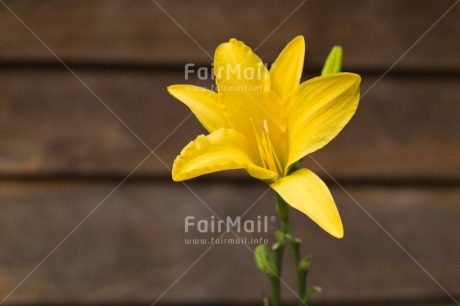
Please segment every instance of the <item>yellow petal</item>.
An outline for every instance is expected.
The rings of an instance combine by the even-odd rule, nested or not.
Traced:
[[[326,145],[338,134],[349,121],[354,114],[358,105],[359,97],[359,93],[360,75],[349,73],[338,73],[314,78],[305,82],[300,85],[294,94],[290,96],[287,102],[288,112],[288,127],[290,135],[289,154],[288,164],[291,164]]]
[[[229,42],[221,44],[216,50],[214,60],[214,71],[222,108],[225,116],[230,127],[244,133],[252,130],[250,119],[251,118],[257,122],[261,122],[270,114],[266,114],[268,107],[272,100],[267,95],[270,88],[270,79],[268,71],[258,56],[253,53],[251,49],[242,42],[232,39]]]
[[[201,87],[189,85],[173,85],[168,87],[169,93],[189,107],[203,126],[210,132],[212,132],[224,127],[229,127],[222,112],[219,102],[217,93],[213,91]]]
[[[270,185],[288,204],[307,215],[309,217],[328,233],[337,238],[342,238],[344,234],[341,220],[338,211],[331,194],[328,188],[322,180],[315,174],[311,171],[306,169],[301,169],[281,179]]]
[[[250,156],[247,154],[245,149],[248,145],[246,137],[234,130],[228,129],[220,129],[206,136],[201,135],[187,145],[176,159],[173,166],[172,175],[174,181],[181,181],[193,178],[201,175],[224,170],[239,169],[246,169],[250,175],[262,180],[271,180],[277,175],[275,172],[259,167],[252,162]]]
[[[304,63],[305,47],[305,42],[303,36],[297,36],[285,47],[276,60],[270,70],[271,88],[278,93],[279,97],[283,99],[288,96],[291,92],[299,86]]]

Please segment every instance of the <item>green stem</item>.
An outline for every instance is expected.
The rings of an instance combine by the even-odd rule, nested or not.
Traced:
[[[297,272],[298,288],[298,293],[301,300],[299,300],[299,306],[305,306],[306,304],[304,300],[304,299],[306,292],[306,278],[304,274],[299,272]]]
[[[306,278],[307,270],[302,268],[300,253],[300,240],[294,237],[290,234],[289,223],[289,206],[282,198],[277,195],[276,200],[277,206],[276,206],[278,213],[282,219],[281,223],[280,234],[281,237],[290,237],[286,240],[288,240],[291,247],[295,266],[297,274],[297,278],[299,302],[299,306],[304,306],[309,301],[306,301]],[[284,248],[285,243],[280,244],[275,249],[275,263],[279,272],[279,276],[281,271]]]
[[[281,306],[281,295],[280,291],[281,287],[281,277],[283,258],[285,246],[285,236],[289,230],[289,205],[276,193],[276,206],[277,212],[281,219],[280,236],[277,244],[275,248],[275,263],[277,270],[278,274],[271,278],[272,286],[272,306]]]
[[[292,239],[290,244],[291,246],[292,252],[297,274],[298,294],[301,300],[299,300],[299,306],[304,306],[305,304],[304,297],[306,293],[306,273],[300,269],[300,242],[294,238],[290,238]]]
[[[270,277],[271,281],[272,297],[272,301],[271,306],[280,306],[280,282],[278,277],[274,276]]]
[[[284,244],[280,244],[275,251],[276,258],[275,261],[276,266],[278,270],[278,280],[280,283],[280,279],[282,270],[282,266],[284,251],[285,247]],[[282,222],[281,227],[281,233],[283,236],[288,233],[288,223],[284,222]]]
[[[306,278],[308,271],[308,267],[305,267],[305,259],[301,259],[300,254],[300,240],[294,237],[290,234],[289,223],[289,218],[290,206],[276,193],[276,209],[281,221],[280,230],[275,233],[277,237],[277,242],[274,247],[274,252],[275,258],[274,258],[277,274],[271,276],[272,294],[272,306],[280,306],[281,302],[281,292],[280,294],[281,286],[281,276],[285,244],[288,240],[292,250],[292,252],[297,274],[298,292],[299,299],[299,306],[306,306],[309,302],[309,298],[307,297]],[[291,170],[296,171],[298,167],[297,165]]]

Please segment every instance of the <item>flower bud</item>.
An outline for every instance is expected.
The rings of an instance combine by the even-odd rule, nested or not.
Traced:
[[[343,51],[341,46],[334,46],[331,50],[327,58],[321,73],[322,76],[330,74],[335,73],[341,72],[342,63]]]
[[[266,245],[262,244],[262,245],[257,246],[254,253],[254,258],[256,265],[260,271],[270,276],[275,276],[279,273],[277,273],[277,269],[274,262],[272,253],[271,251]]]
[[[309,255],[305,257],[299,262],[298,269],[301,272],[307,272],[310,266],[311,262],[311,256]]]

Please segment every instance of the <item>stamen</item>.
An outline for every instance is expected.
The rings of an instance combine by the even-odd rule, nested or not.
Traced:
[[[264,150],[263,146],[261,142],[260,136],[255,125],[254,121],[252,117],[249,118],[254,132],[259,154],[259,156],[261,159],[262,165],[264,168],[268,168],[268,167],[262,153]]]
[[[254,122],[252,116],[250,119],[252,127],[254,132],[261,161],[263,167],[271,170],[283,175],[284,171],[281,163],[276,153],[275,149],[271,140],[269,136],[269,131],[268,124],[266,120],[263,121],[263,128],[259,127],[259,129]]]
[[[264,128],[267,134],[269,133],[268,125],[266,120],[264,118],[263,125],[264,123]]]

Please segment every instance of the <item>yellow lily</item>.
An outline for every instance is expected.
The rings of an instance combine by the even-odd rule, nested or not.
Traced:
[[[174,162],[172,174],[173,181],[182,181],[213,172],[234,169],[245,169],[250,175],[267,183],[290,205],[305,214],[331,235],[338,238],[343,238],[343,226],[336,206],[329,190],[323,181],[309,169],[302,169],[289,173],[290,166],[302,158],[326,145],[343,129],[355,112],[358,104],[360,76],[352,73],[337,73],[310,79],[300,84],[304,60],[305,46],[304,37],[298,36],[287,45],[269,71],[263,64],[260,58],[247,46],[243,42],[233,39],[218,46],[214,59],[214,71],[218,92],[191,85],[173,85],[168,87],[169,93],[188,106],[209,133],[198,137],[184,148]]]

